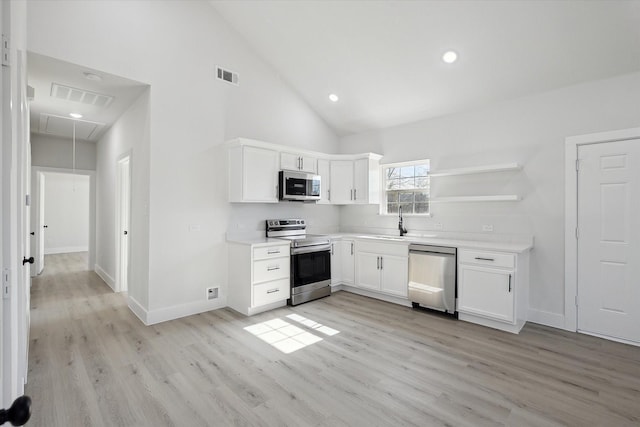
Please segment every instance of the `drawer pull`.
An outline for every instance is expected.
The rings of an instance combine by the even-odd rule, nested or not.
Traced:
[[[276,289],[267,290],[267,294],[276,293],[274,292],[279,292],[279,288],[274,288]]]
[[[267,271],[271,271],[278,270],[281,268],[278,266],[273,266],[271,267],[267,267]]]
[[[491,261],[495,261],[495,259],[491,258],[479,257],[475,257],[476,260]]]
[[[268,254],[279,254],[280,252],[279,248],[278,250],[271,250],[266,253]]]
[[[512,290],[512,283],[511,285],[512,276],[513,275],[509,274],[508,289],[509,294]]]

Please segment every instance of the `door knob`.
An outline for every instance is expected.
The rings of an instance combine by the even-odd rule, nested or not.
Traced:
[[[48,228],[48,225],[43,225],[43,228]]]
[[[24,266],[26,263],[33,264],[34,262],[34,257],[32,257],[28,258],[24,257],[22,263]]]
[[[0,409],[0,425],[9,422],[15,426],[22,426],[29,420],[31,413],[31,398],[28,396],[21,396],[14,401],[10,408],[6,409]]]
[[[124,235],[128,235],[128,231],[125,230],[124,233]]]
[[[33,232],[30,232],[30,235],[33,236],[35,235],[35,232],[31,231]]]

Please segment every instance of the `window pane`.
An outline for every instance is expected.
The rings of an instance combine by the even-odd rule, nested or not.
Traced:
[[[423,164],[419,165],[416,165],[415,168],[415,176],[427,176],[429,171],[429,167],[428,164]]]
[[[421,214],[425,214],[429,213],[429,203],[416,203],[415,206],[415,213]]]
[[[392,179],[387,181],[387,190],[396,190],[400,188],[400,181],[397,179]]]
[[[414,171],[414,166],[406,166],[401,168],[401,176],[402,178],[409,177],[413,177],[415,176]]]
[[[401,203],[402,210],[403,214],[409,214],[413,213],[413,203]]]
[[[396,179],[400,177],[400,172],[398,168],[392,167],[386,169],[386,173],[387,179]]]
[[[400,193],[399,195],[399,199],[400,203],[413,203],[414,199],[414,194],[412,193]]]
[[[415,180],[415,188],[427,188],[429,184],[429,178],[427,177],[416,177]]]
[[[423,202],[428,202],[428,193],[426,192],[416,192],[415,195],[415,201],[416,203]]]
[[[401,178],[399,188],[402,189],[411,189],[415,188],[415,181],[413,177],[409,178]]]
[[[398,204],[394,203],[388,203],[387,206],[387,213],[398,213]]]
[[[398,201],[398,192],[388,192],[387,195],[387,201],[397,203]]]

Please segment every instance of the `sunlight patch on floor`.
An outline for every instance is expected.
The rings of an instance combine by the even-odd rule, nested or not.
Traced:
[[[243,328],[247,331],[286,354],[291,353],[307,346],[323,340],[323,339],[281,319],[273,319]]]
[[[318,331],[326,335],[331,336],[335,335],[339,333],[339,331],[316,322],[299,315],[295,314],[291,314],[286,316],[288,318],[304,325],[316,331]]]

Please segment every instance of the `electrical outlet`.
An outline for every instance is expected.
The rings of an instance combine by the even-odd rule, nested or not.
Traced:
[[[443,224],[439,222],[436,222],[434,225],[434,229],[437,230],[442,230],[443,228]]]
[[[218,292],[219,288],[217,287],[210,287],[206,289],[206,294],[207,300],[210,300],[218,298]]]
[[[485,224],[483,225],[482,226],[482,231],[485,232],[493,232],[493,225],[489,225]]]

